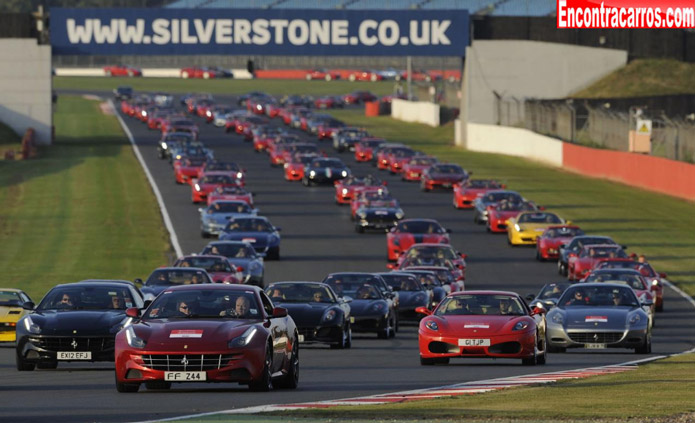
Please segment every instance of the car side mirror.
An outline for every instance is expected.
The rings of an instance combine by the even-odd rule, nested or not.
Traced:
[[[352,302],[353,300],[353,298],[349,296],[343,296],[342,298],[343,302],[348,303]]]
[[[126,316],[134,318],[139,318],[140,316],[140,311],[139,309],[135,307],[131,307],[131,308],[126,309]]]
[[[279,318],[288,316],[288,311],[286,308],[280,307],[276,307],[273,309],[272,318]]]
[[[142,279],[138,278],[134,279],[134,284],[138,285],[142,285],[143,283]]]
[[[283,229],[280,227],[274,227],[274,230],[278,232],[279,232]]]
[[[543,206],[538,206],[538,209],[540,210],[544,210],[547,209]]]
[[[446,233],[452,233],[452,230],[449,228],[447,228],[445,229]]]
[[[415,310],[416,313],[424,314],[424,315],[428,316],[432,314],[432,311],[425,307],[421,306],[419,308],[418,306]]]
[[[395,264],[389,263],[385,266],[389,269],[394,270],[398,267]]]
[[[22,308],[25,310],[32,311],[35,309],[35,303],[31,302],[32,301],[28,301],[22,304]]]
[[[537,315],[546,313],[546,309],[542,307],[537,306],[532,309],[532,315]]]
[[[468,257],[467,254],[463,253],[460,253],[460,257],[464,259],[466,259]]]
[[[667,274],[663,272],[661,272],[658,274],[660,278],[667,278]]]
[[[532,301],[535,297],[535,295],[533,294],[528,294],[525,298],[528,302]]]
[[[198,208],[199,213],[200,212],[204,212],[206,210],[203,208]]]
[[[641,301],[641,305],[645,306],[650,307],[654,304],[653,300],[650,298],[645,298],[645,299]]]

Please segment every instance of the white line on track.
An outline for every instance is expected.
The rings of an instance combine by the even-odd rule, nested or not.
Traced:
[[[131,144],[135,154],[145,173],[156,198],[167,230],[169,232],[171,245],[173,247],[177,257],[184,256],[174,228],[164,201],[162,196],[155,181],[146,164],[130,130],[116,109],[116,108],[111,99],[107,101],[113,110],[120,124],[127,136]]]

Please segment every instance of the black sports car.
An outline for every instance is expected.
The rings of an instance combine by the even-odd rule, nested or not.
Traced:
[[[359,207],[356,212],[356,217],[355,232],[362,233],[367,229],[389,230],[397,224],[405,215],[397,200],[392,199],[383,201],[382,200],[370,201]]]
[[[338,297],[328,284],[316,282],[277,282],[264,289],[275,305],[286,308],[298,328],[299,343],[327,343],[332,348],[342,349],[351,347],[352,337],[350,307],[348,303],[352,300]]]
[[[182,267],[164,267],[155,269],[144,282],[138,278],[133,281],[137,284],[142,284],[141,290],[145,301],[151,301],[164,290],[172,286],[205,283],[213,283],[212,279],[205,269],[201,268],[191,267],[186,268]]]
[[[342,296],[345,300],[350,300],[351,314],[354,319],[352,323],[352,329],[357,332],[376,332],[378,337],[382,339],[390,338],[395,336],[397,321],[397,314],[393,295],[385,294],[383,290],[385,283],[381,277],[375,274],[354,272],[356,273],[335,273],[328,275],[322,283],[328,284],[338,296]]]
[[[349,176],[351,172],[349,168],[339,159],[335,158],[327,158],[321,157],[313,160],[310,164],[305,167],[302,182],[306,187],[315,184],[333,184],[335,181],[343,179]]]
[[[429,291],[431,291],[431,302],[429,308],[433,309],[447,296],[448,292],[444,287],[435,270],[419,270],[409,269],[409,270],[400,272],[414,275],[423,286]]]
[[[545,284],[541,289],[538,294],[528,294],[525,299],[526,299],[531,308],[540,306],[545,309],[549,310],[557,305],[558,300],[562,294],[571,284],[570,282],[563,281],[565,282],[551,283]]]
[[[116,333],[129,324],[131,320],[125,313],[125,309],[133,307],[142,308],[145,303],[135,287],[127,283],[102,281],[84,282],[58,285],[50,290],[34,310],[34,303],[25,303],[24,308],[34,311],[17,322],[16,366],[19,371],[29,371],[35,368],[56,368],[59,362],[70,361],[114,361],[114,342]]]
[[[382,278],[389,285],[393,291],[398,293],[399,300],[398,311],[398,315],[399,321],[409,321],[418,322],[424,315],[418,313],[414,310],[419,307],[429,308],[432,301],[432,291],[428,291],[418,280],[415,276],[409,273],[401,272],[390,272],[386,273],[378,273]]]

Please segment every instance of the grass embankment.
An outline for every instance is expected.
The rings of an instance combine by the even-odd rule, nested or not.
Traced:
[[[168,240],[156,202],[140,166],[115,117],[102,115],[97,102],[61,95],[54,117],[56,141],[53,146],[41,149],[38,159],[4,163],[0,168],[0,243],[0,266],[3,270],[3,286],[23,289],[36,301],[40,300],[47,290],[58,283],[71,282],[89,278],[107,278],[130,279],[147,275],[156,267],[167,262]]]
[[[587,233],[606,234],[629,247],[628,251],[645,254],[657,270],[668,273],[669,279],[691,294],[695,293],[695,204],[689,202],[607,181],[584,177],[509,156],[471,152],[451,145],[454,135],[453,125],[431,128],[423,125],[397,121],[385,116],[366,118],[361,110],[332,111],[336,117],[352,124],[365,127],[373,134],[394,141],[402,142],[445,160],[459,163],[479,178],[493,178],[506,182],[508,187],[581,226]],[[529,260],[533,259],[535,253],[529,249]],[[462,218],[469,218],[470,214],[462,211]]]
[[[5,152],[9,151],[13,151],[17,154],[21,149],[21,143],[22,139],[20,135],[18,134],[11,128],[4,123],[0,122],[0,160],[4,160],[5,156]]]
[[[682,62],[670,59],[641,59],[633,61],[626,66],[612,73],[586,88],[571,96],[577,98],[602,98],[650,96],[676,94],[690,94],[695,93],[695,64]]]
[[[53,77],[53,88],[60,90],[73,90],[110,91],[120,85],[130,85],[134,90],[146,92],[161,91],[175,93],[198,92],[208,92],[213,94],[242,94],[252,91],[262,91],[272,95],[309,94],[314,96],[343,94],[358,90],[367,90],[378,96],[392,94],[394,89],[394,81],[374,82],[322,81],[282,80],[265,79],[261,80],[236,80],[232,79],[202,80],[188,80],[173,78],[117,78],[95,77]]]

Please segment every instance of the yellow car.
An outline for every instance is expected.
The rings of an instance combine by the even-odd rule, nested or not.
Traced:
[[[0,288],[0,342],[16,342],[16,322],[21,318],[30,312],[22,308],[23,304],[32,301],[28,295],[21,290],[9,288]]]
[[[518,216],[507,220],[507,227],[508,241],[510,245],[535,245],[537,238],[541,236],[545,230],[549,227],[557,225],[569,224],[572,222],[567,222],[556,214],[542,211],[521,212]]]

